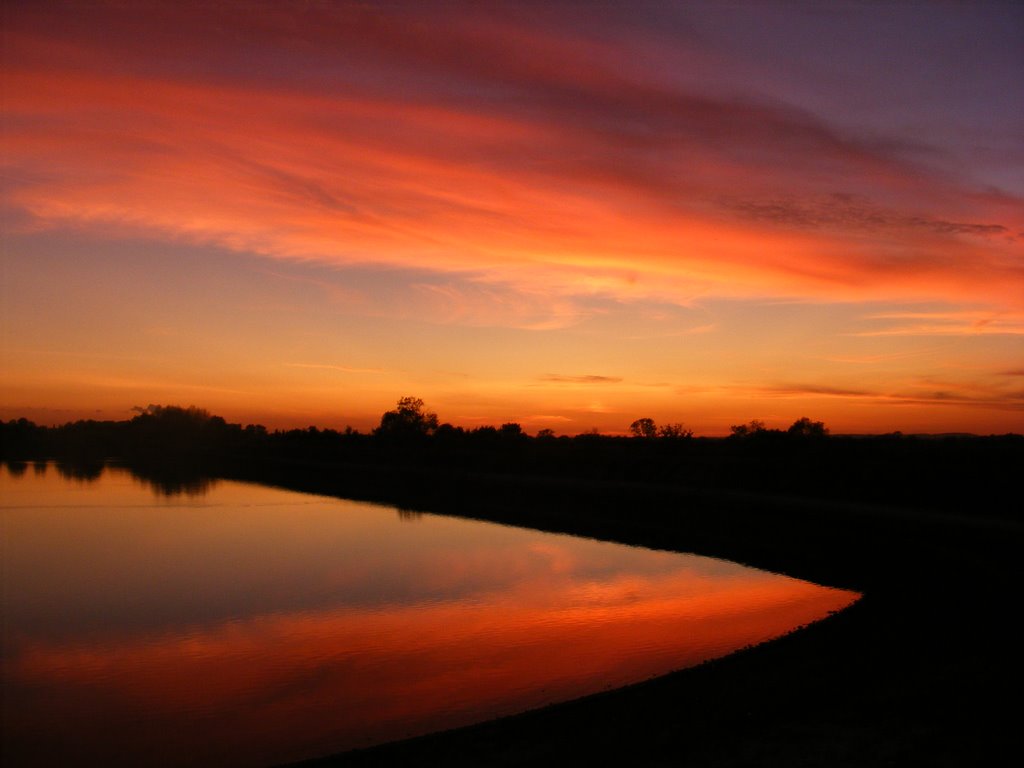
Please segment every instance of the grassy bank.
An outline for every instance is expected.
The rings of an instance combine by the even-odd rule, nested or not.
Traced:
[[[305,491],[382,501],[405,506],[677,550],[716,555],[822,583],[862,590],[866,596],[852,609],[778,641],[632,687],[488,723],[316,761],[311,765],[478,765],[604,761],[652,765],[966,765],[1009,757],[1017,751],[1017,708],[1001,702],[1018,700],[1020,680],[1019,637],[1013,630],[1021,583],[1018,565],[1022,529],[1019,523],[973,511],[966,515],[728,492],[697,492],[674,486],[468,474],[444,476],[405,468],[276,462],[247,470],[263,481]]]

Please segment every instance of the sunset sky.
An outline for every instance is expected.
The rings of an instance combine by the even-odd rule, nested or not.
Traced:
[[[123,419],[149,403],[197,405],[241,423],[369,429],[403,395],[420,396],[443,420],[468,427],[516,420],[528,431],[623,433],[638,416],[682,423],[707,436],[754,418],[782,428],[805,414],[840,432],[1024,432],[1024,5],[1015,3],[631,2],[588,3],[332,2],[277,3],[5,2],[2,9],[2,255],[0,259],[0,416],[51,424],[79,418]]]

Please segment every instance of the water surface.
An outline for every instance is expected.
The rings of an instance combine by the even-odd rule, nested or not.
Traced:
[[[704,661],[789,631],[848,605],[857,595],[707,557],[650,550],[579,538],[228,481],[172,485],[147,483],[121,468],[76,473],[45,464],[0,471],[0,520],[3,552],[2,638],[3,742],[7,764],[266,765],[320,755],[491,718],[637,681]]]

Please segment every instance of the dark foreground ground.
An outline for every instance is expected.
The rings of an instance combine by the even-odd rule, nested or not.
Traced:
[[[1020,552],[1024,527],[1006,510],[964,510],[964,515],[727,492],[697,492],[668,486],[471,475],[444,478],[405,470],[306,463],[261,466],[258,479],[301,490],[379,500],[424,509],[724,557],[825,584],[862,590],[864,598],[852,608],[780,640],[639,685],[484,724],[312,761],[306,765],[469,765],[607,764],[725,766],[789,766],[980,765],[1018,761],[1021,750],[1021,635],[1015,626],[1021,606]]]

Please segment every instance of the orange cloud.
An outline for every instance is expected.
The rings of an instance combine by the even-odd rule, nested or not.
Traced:
[[[981,310],[958,310],[942,312],[888,312],[869,315],[867,319],[894,321],[893,326],[885,329],[858,332],[853,335],[861,336],[963,336],[986,335],[1024,335],[1024,313],[1016,312],[997,312]]]
[[[581,375],[546,374],[542,377],[542,381],[554,383],[583,384],[617,384],[624,380],[620,377],[615,377],[591,374]]]
[[[822,299],[971,299],[1020,308],[1021,200],[982,196],[795,108],[674,91],[618,64],[630,51],[483,13],[434,19],[413,11],[323,10],[297,50],[295,40],[277,32],[270,12],[258,21],[236,21],[261,44],[270,76],[238,75],[249,49],[213,47],[209,30],[186,36],[218,11],[160,9],[165,27],[150,26],[112,55],[97,25],[56,23],[50,36],[28,10],[15,18],[4,77],[10,207],[29,215],[32,227],[76,226],[119,237],[131,234],[178,238],[282,258],[382,264],[475,274],[485,305],[513,285],[528,296],[594,295],[688,301],[695,295],[778,295]],[[431,314],[473,318],[472,299],[432,284],[423,289],[440,297]],[[549,317],[505,318],[515,326],[547,328],[570,322],[578,313],[570,304]],[[182,71],[180,61],[195,49],[198,73]],[[130,24],[131,14],[114,14],[113,28]],[[288,64],[304,55],[309,65],[297,73]]]
[[[732,389],[760,397],[806,400],[810,398],[842,398],[855,400],[874,405],[918,405],[979,408],[1018,411],[1024,410],[1024,390],[1003,386],[989,386],[976,382],[934,381],[919,381],[904,386],[900,390],[887,392],[867,389],[850,389],[810,384],[785,384],[751,387],[738,387]]]

